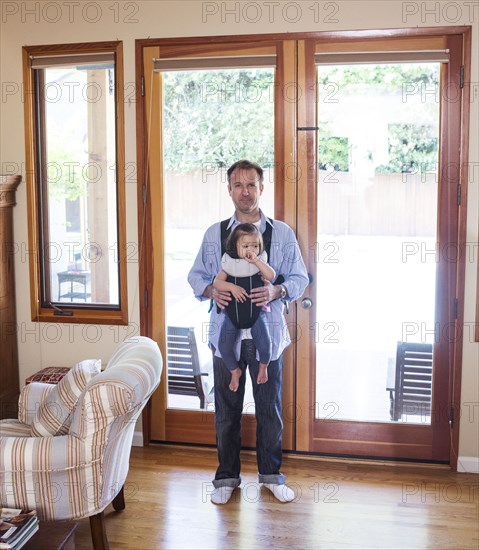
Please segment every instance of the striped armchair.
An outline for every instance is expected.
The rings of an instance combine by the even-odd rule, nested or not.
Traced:
[[[103,521],[103,511],[112,501],[116,511],[124,508],[123,487],[128,472],[130,451],[136,421],[151,395],[158,385],[162,369],[162,356],[156,343],[147,337],[133,337],[122,343],[111,357],[105,370],[100,373],[97,362],[89,360],[76,365],[57,387],[47,384],[33,383],[23,388],[19,401],[19,419],[0,420],[0,507],[35,509],[42,521],[89,518],[94,549],[109,548]]]

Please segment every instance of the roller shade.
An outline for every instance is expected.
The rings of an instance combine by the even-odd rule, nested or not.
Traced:
[[[75,55],[49,56],[31,56],[30,59],[31,67],[34,69],[43,69],[58,66],[56,67],[64,66],[85,67],[102,65],[106,68],[114,68],[115,57],[113,52],[106,52],[104,53],[87,53]]]
[[[408,63],[432,62],[449,63],[449,49],[445,50],[431,50],[391,51],[363,52],[350,52],[332,53],[328,52],[315,54],[315,63],[321,65],[361,64]]]
[[[198,70],[228,69],[245,68],[270,68],[276,66],[276,54],[269,55],[235,56],[200,57],[190,58],[178,58],[156,59],[153,60],[154,71],[175,71]]]

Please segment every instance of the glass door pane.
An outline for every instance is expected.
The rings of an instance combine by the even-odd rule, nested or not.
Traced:
[[[253,159],[265,168],[265,187],[262,199],[262,208],[267,212],[274,212],[274,68],[254,69],[201,70],[162,72],[163,122],[163,155],[165,202],[164,234],[166,319],[167,328],[168,396],[168,408],[199,410],[201,403],[200,392],[205,394],[203,409],[214,411],[214,394],[211,352],[207,345],[209,326],[208,301],[200,302],[194,297],[187,279],[207,227],[232,215],[234,209],[227,190],[226,170],[235,161],[244,158]],[[185,371],[191,361],[186,349],[193,347],[193,362],[196,348],[201,378],[200,387],[186,388]],[[247,381],[245,400],[245,412],[254,413],[251,386]],[[189,337],[181,333],[190,328]]]
[[[412,373],[407,374],[413,395],[397,413],[399,396],[395,388],[399,343],[427,344],[424,349],[431,350],[434,343],[438,182],[439,100],[439,63],[318,66],[318,160],[317,245],[322,261],[318,267],[317,324],[322,334],[316,341],[316,419],[323,419],[430,424],[432,360],[430,352],[413,358]]]
[[[43,101],[37,114],[40,121],[39,136],[44,158],[44,196],[42,245],[44,259],[42,267],[43,288],[42,297],[45,303],[75,304],[118,308],[120,304],[120,290],[119,286],[116,151],[115,67],[110,63],[99,63],[94,66],[78,66],[72,61],[71,66],[35,69],[37,81],[42,84],[39,95]]]

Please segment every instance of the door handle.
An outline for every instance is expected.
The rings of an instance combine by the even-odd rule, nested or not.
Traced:
[[[303,298],[301,302],[301,306],[305,309],[308,309],[312,307],[313,305],[313,301],[309,298]]]

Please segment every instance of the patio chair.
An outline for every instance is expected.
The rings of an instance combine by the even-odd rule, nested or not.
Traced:
[[[72,303],[75,300],[82,299],[85,303],[91,296],[91,272],[82,268],[82,258],[81,253],[74,253],[74,263],[69,265],[66,271],[64,271],[57,273],[58,281],[58,299],[59,303],[63,299],[70,299]],[[62,290],[64,282],[66,285],[66,291]]]
[[[403,415],[410,415],[431,416],[433,364],[433,344],[419,343],[398,342],[397,347],[394,391],[390,387],[391,411],[391,420],[396,421],[400,420]]]
[[[202,377],[208,376],[208,372],[201,372],[195,335],[193,327],[184,327],[168,326],[167,333],[167,364],[168,386],[168,393],[178,395],[199,397],[200,403],[200,408],[205,410],[206,402],[210,402],[213,389],[207,388],[207,392],[205,393]]]

